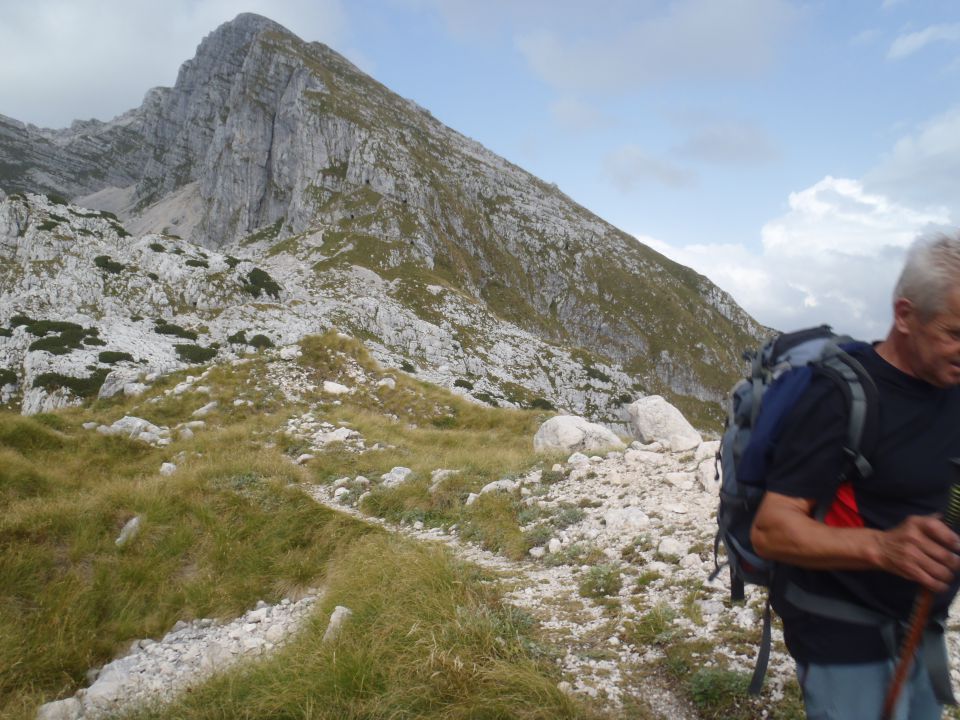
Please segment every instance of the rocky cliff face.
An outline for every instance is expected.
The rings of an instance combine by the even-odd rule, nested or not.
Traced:
[[[565,351],[593,376],[612,377],[598,366],[617,368],[627,379],[614,395],[664,391],[688,406],[716,402],[738,369],[740,351],[754,342],[761,330],[732,300],[700,275],[671,262],[588,212],[560,192],[435,120],[428,112],[394,94],[325,46],[302,41],[271,20],[243,14],[210,34],[181,70],[174,88],[151,90],[142,106],[108,123],[82,123],[61,131],[40,130],[0,117],[0,186],[10,192],[55,192],[92,208],[116,212],[128,230],[181,236],[207,250],[282,266],[305,303],[359,276],[364,287],[380,284],[393,290],[404,319],[385,321],[379,306],[360,321],[362,302],[352,303],[352,321],[387,347],[418,321],[442,328],[453,343],[480,336],[475,316],[445,315],[450,298],[496,323]],[[422,350],[406,355],[432,369],[449,363]]]

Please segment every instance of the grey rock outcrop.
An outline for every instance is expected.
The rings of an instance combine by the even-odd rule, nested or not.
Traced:
[[[690,424],[678,409],[659,396],[649,396],[640,399],[631,404],[628,409],[633,427],[638,438],[643,442],[650,443],[658,441],[675,451],[691,450],[698,447],[702,442],[702,437]]]
[[[623,442],[608,428],[577,416],[561,415],[549,419],[541,425],[534,437],[533,443],[535,452],[560,451],[582,451],[587,452],[605,449],[615,449],[625,447]]]
[[[149,704],[169,703],[186,690],[199,686],[214,674],[224,671],[244,659],[261,656],[280,645],[295,632],[308,617],[317,595],[312,594],[296,601],[285,599],[274,605],[260,604],[229,623],[206,618],[190,622],[179,621],[161,640],[143,639],[134,642],[129,652],[100,668],[90,686],[81,690],[72,698],[45,704],[38,711],[37,720],[91,720],[115,716]]]
[[[469,326],[443,322],[441,295],[457,294],[550,346],[590,348],[578,361],[591,380],[586,390],[612,398],[654,392],[678,393],[705,403],[718,400],[738,370],[740,354],[762,331],[728,296],[705,278],[671,262],[595,216],[559,191],[440,123],[425,110],[387,90],[328,47],[303,41],[268,19],[245,13],[211,33],[182,67],[174,87],[150,90],[141,106],[111,121],[77,123],[65,130],[43,130],[0,117],[0,185],[9,192],[55,192],[118,215],[132,232],[177,234],[207,248],[261,260],[268,255],[285,271],[301,265],[317,276],[312,293],[344,286],[339,277],[364,270],[386,278],[417,320],[435,330],[398,323],[377,295],[351,309],[365,326],[383,325],[394,353],[412,333],[421,344],[429,331],[445,350],[468,347],[484,337]],[[186,306],[209,311],[219,308],[203,273],[179,266],[173,258],[153,258],[148,270],[175,285]],[[9,228],[0,242],[32,247],[23,216],[0,219]],[[241,290],[251,264],[224,272],[224,282]],[[515,348],[490,343],[485,350],[510,364]],[[157,287],[141,282],[140,291],[155,304],[163,304]],[[445,284],[412,283],[403,279],[426,272]],[[407,352],[416,367],[435,369],[446,363],[424,364]],[[277,332],[270,340],[290,343],[290,337]],[[289,296],[284,282],[281,301],[303,301]],[[537,360],[549,368],[553,359],[548,353]],[[553,389],[572,378],[552,377]],[[543,393],[526,400],[549,402]]]

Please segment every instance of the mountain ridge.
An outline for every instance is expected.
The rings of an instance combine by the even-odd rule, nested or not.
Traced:
[[[441,286],[483,305],[494,315],[554,345],[583,350],[597,361],[620,367],[631,380],[611,394],[663,392],[716,418],[716,404],[740,368],[740,353],[764,332],[729,296],[700,275],[669,260],[600,219],[555,188],[440,123],[421,107],[396,95],[323,44],[305,42],[267,18],[246,13],[216,29],[201,42],[196,56],[182,65],[175,87],[151,89],[142,106],[106,123],[75,123],[69,131],[39,131],[0,117],[0,186],[10,193],[39,191],[75,197],[79,204],[116,213],[133,232],[182,235],[208,250],[286,255],[292,263],[309,263],[320,280],[359,266],[417,296],[424,284]],[[419,318],[431,312],[416,302],[410,307]],[[452,334],[470,335],[469,328],[459,327]]]

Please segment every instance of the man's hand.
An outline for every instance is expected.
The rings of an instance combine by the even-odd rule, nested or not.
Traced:
[[[841,528],[829,526],[812,518],[815,501],[767,492],[757,513],[751,535],[754,548],[762,557],[806,568],[825,570],[882,570],[908,579],[935,593],[944,592],[960,568],[960,538],[937,516],[911,516],[894,528],[886,531],[864,528]]]
[[[936,516],[911,516],[895,527],[878,535],[879,561],[881,569],[918,583],[923,587],[935,593],[946,591],[954,575],[960,568],[960,537]]]

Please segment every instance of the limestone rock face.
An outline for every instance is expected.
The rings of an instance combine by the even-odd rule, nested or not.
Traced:
[[[690,450],[698,447],[702,442],[702,437],[690,424],[678,409],[673,406],[660,396],[648,396],[638,400],[629,406],[628,410],[632,425],[639,440],[646,443],[660,442],[674,451]]]
[[[541,452],[557,450],[568,451],[592,451],[625,447],[622,441],[609,429],[596,423],[592,423],[581,417],[564,415],[551,418],[541,425],[534,438],[534,451]]]
[[[760,336],[760,327],[707,279],[672,263],[570,200],[565,194],[435,120],[427,111],[389,91],[325,45],[305,42],[269,19],[245,13],[211,32],[181,69],[174,87],[148,91],[142,106],[108,122],[86,121],[62,130],[45,130],[0,117],[0,185],[5,191],[57,193],[92,208],[117,214],[127,230],[150,241],[128,240],[121,231],[89,256],[119,255],[123,246],[138,246],[137,267],[160,280],[136,279],[137,305],[162,310],[231,311],[234,318],[251,312],[235,300],[249,284],[249,272],[268,264],[281,281],[274,299],[286,306],[313,301],[295,318],[274,319],[270,341],[289,344],[322,323],[332,295],[347,302],[350,325],[381,338],[384,348],[417,368],[444,375],[444,365],[498,404],[538,403],[616,423],[626,419],[611,401],[633,391],[676,393],[707,402],[719,401],[738,369],[740,353]],[[17,203],[0,211],[0,255],[26,261],[75,262],[42,255],[51,243],[33,241],[52,220]],[[94,271],[93,282],[81,287],[55,283],[49,305],[96,306],[116,285]],[[474,305],[490,315],[483,324],[510,326],[510,337],[493,338],[469,325],[443,315],[447,305]],[[146,252],[151,243],[168,244],[173,236],[198,249],[182,258]],[[571,362],[544,346],[590,348],[590,357]],[[52,209],[75,229],[74,242],[88,242],[74,219]],[[508,383],[522,386],[529,394],[505,391]],[[209,272],[184,261],[208,262]],[[481,344],[484,357],[477,359],[471,346]]]

